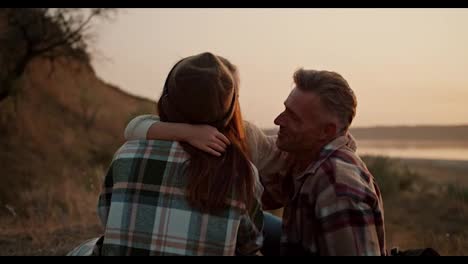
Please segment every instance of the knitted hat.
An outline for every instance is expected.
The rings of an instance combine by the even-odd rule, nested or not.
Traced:
[[[178,62],[171,70],[168,75],[160,101],[161,110],[166,118],[168,122],[174,122],[198,124],[208,124],[218,128],[225,128],[233,116],[234,111],[235,101],[238,95],[236,79],[221,58],[211,53],[207,52],[185,58]]]

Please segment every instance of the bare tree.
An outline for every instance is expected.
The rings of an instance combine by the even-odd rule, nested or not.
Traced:
[[[3,72],[0,76],[0,102],[15,92],[15,82],[22,77],[29,63],[35,59],[40,57],[50,60],[52,68],[58,58],[71,58],[89,63],[90,57],[88,46],[88,42],[92,36],[90,31],[91,27],[91,22],[96,18],[107,18],[115,9],[103,8],[86,9],[78,8],[8,8],[0,10],[0,20],[5,21],[5,29],[2,31],[0,26],[0,66]]]

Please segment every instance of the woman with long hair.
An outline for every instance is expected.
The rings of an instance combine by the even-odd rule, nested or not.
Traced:
[[[253,163],[258,170],[261,181],[265,190],[262,197],[262,209],[273,210],[283,207],[287,200],[287,196],[292,187],[289,175],[295,164],[293,157],[279,150],[276,146],[276,136],[266,136],[263,131],[251,123],[242,119],[239,102],[236,102],[235,120],[232,124],[236,126],[237,135],[235,145],[240,145],[243,152]],[[125,130],[125,136],[127,140],[155,139],[180,141],[186,148],[197,149],[206,153],[202,157],[219,157],[224,156],[232,141],[232,135],[227,138],[224,130],[208,124],[198,124],[183,122],[165,122],[164,109],[158,106],[158,112],[161,117],[154,115],[145,115],[137,116],[129,122]],[[280,255],[281,219],[268,212],[264,212],[264,244],[261,250],[262,255]],[[223,57],[217,56],[227,67],[239,86],[240,81],[239,74],[236,66]],[[239,143],[237,138],[242,139]],[[164,91],[167,86],[167,82]]]
[[[197,125],[205,124],[214,127],[224,135],[229,142],[223,156],[213,156],[186,143],[170,140],[134,140],[126,142],[116,153],[104,181],[104,186],[99,198],[98,213],[105,230],[103,237],[97,242],[93,249],[95,254],[104,255],[254,255],[262,245],[263,239],[262,235],[263,217],[260,202],[262,189],[255,166],[250,162],[238,100],[238,77],[232,74],[231,65],[227,60],[211,53],[203,53],[182,59],[172,69],[168,75],[163,92],[158,102],[158,110],[161,122],[170,123],[176,122]],[[80,255],[84,247],[73,250],[69,255]]]

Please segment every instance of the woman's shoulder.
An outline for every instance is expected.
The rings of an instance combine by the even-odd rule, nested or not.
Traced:
[[[247,134],[256,134],[260,132],[262,132],[258,127],[251,122],[246,120],[243,121],[243,122],[246,133]]]
[[[125,139],[129,140],[134,139],[146,138],[146,134],[150,126],[155,123],[160,121],[160,120],[159,116],[151,114],[147,114],[145,115],[140,115],[133,118],[127,125],[125,129],[124,134]]]

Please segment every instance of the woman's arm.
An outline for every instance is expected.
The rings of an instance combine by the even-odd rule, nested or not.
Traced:
[[[174,140],[179,141],[184,141],[201,150],[216,156],[220,156],[225,150],[227,144],[230,144],[228,139],[214,127],[203,125],[194,125],[178,123],[161,122],[158,116],[154,115],[141,115],[130,121],[125,130],[125,136],[126,140],[145,139]],[[265,193],[263,197],[264,206],[272,209],[280,207],[284,203],[287,193],[284,193],[283,184],[285,175],[279,173],[286,170],[291,165],[288,159],[288,154],[278,149],[276,145],[276,136],[266,136],[261,129],[250,123],[245,120],[244,124],[246,132],[247,141],[251,154],[253,163],[258,169],[261,181],[265,189]]]
[[[227,146],[231,143],[226,137],[215,128],[208,125],[195,125],[180,123],[161,122],[158,116],[152,115],[143,115],[137,117],[130,121],[125,130],[125,137],[127,140],[142,139],[167,140],[186,142],[201,150],[216,156],[221,156],[221,153],[224,152]]]
[[[132,140],[147,139],[147,133],[150,127],[155,123],[161,122],[160,121],[159,116],[155,115],[141,115],[132,119],[127,125],[125,129],[124,136],[126,140]]]
[[[250,122],[244,121],[244,126],[246,131],[246,135],[249,148],[251,152],[252,157],[252,161],[257,168],[260,175],[267,173],[276,172],[285,169],[288,154],[286,152],[282,151],[276,146],[276,142],[277,136],[268,136],[259,128]]]

